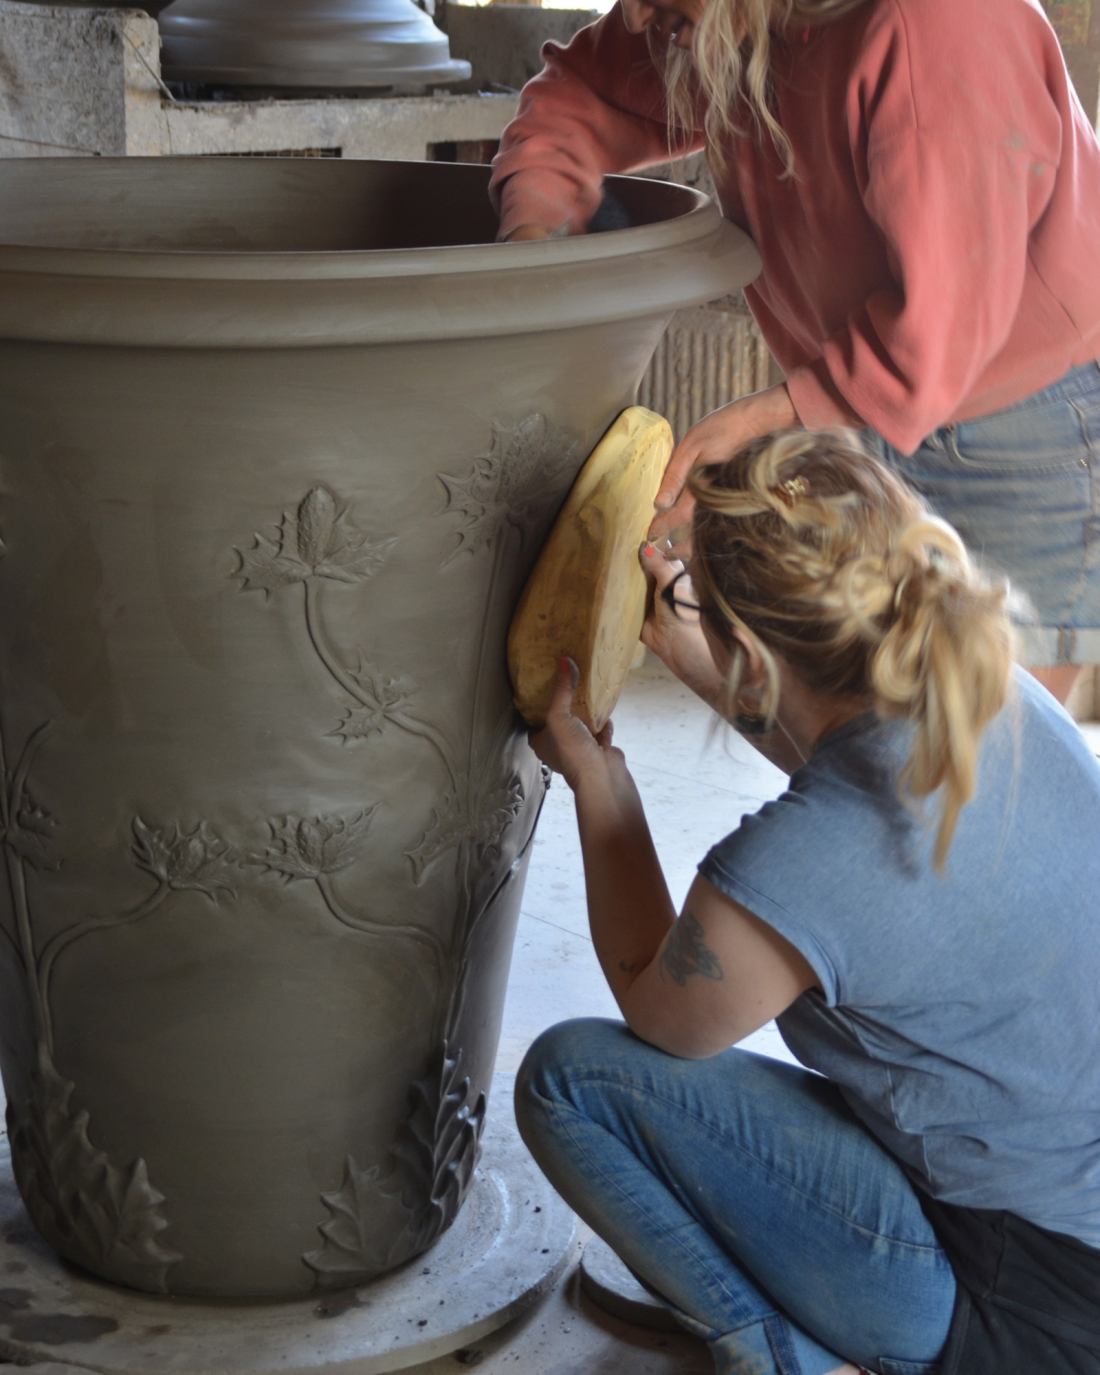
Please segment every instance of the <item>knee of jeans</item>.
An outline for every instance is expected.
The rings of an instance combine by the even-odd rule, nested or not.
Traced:
[[[515,1110],[520,1132],[527,1140],[528,1124],[545,1112],[550,1103],[570,1100],[570,1081],[575,1070],[608,1063],[609,1041],[619,1041],[630,1034],[625,1025],[605,1019],[585,1018],[562,1022],[541,1033],[528,1050],[517,1074],[515,1088]]]

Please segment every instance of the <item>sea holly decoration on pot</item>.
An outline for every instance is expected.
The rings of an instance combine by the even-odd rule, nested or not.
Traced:
[[[321,1196],[330,1218],[319,1226],[322,1245],[303,1257],[322,1287],[346,1284],[381,1273],[429,1246],[452,1223],[472,1183],[485,1119],[484,1094],[472,1103],[470,1080],[461,1075],[462,1051],[457,1045],[474,937],[517,866],[500,880],[493,875],[505,834],[523,813],[528,794],[518,774],[499,775],[506,744],[517,728],[509,705],[482,746],[465,754],[447,730],[417,709],[418,685],[410,675],[373,664],[361,646],[337,646],[325,616],[322,583],[358,581],[378,571],[394,541],[373,541],[356,529],[346,502],[327,486],[313,486],[270,535],[256,534],[251,548],[238,549],[238,576],[245,590],[283,596],[301,584],[304,626],[319,665],[348,700],[329,736],[345,746],[362,745],[394,728],[422,741],[443,765],[447,783],[426,830],[406,851],[414,884],[421,885],[432,867],[449,860],[457,892],[452,928],[432,949],[445,988],[431,1069],[410,1087],[409,1113],[384,1164],[365,1167],[351,1154],[344,1161],[342,1186]],[[575,466],[576,440],[537,413],[512,426],[494,425],[489,449],[461,475],[439,474],[446,498],[441,515],[459,517],[456,542],[440,556],[443,576],[463,557],[491,559],[486,612],[476,646],[470,732],[476,734],[489,672],[498,672],[504,645],[490,642],[500,607],[511,606],[519,589],[503,577],[509,540],[538,547],[532,536],[548,526]],[[315,881],[332,914],[344,920],[326,875],[300,862],[304,844],[320,845],[315,835],[307,842],[302,819],[274,823],[265,866],[287,877]],[[405,1214],[395,1242],[383,1243],[377,1217],[400,1208]],[[341,832],[329,837],[338,850]]]
[[[131,858],[136,868],[154,879],[154,888],[140,903],[119,912],[87,918],[40,942],[32,915],[30,874],[60,869],[59,821],[32,797],[28,782],[37,756],[55,732],[47,721],[31,734],[13,767],[9,767],[6,738],[0,722],[0,820],[16,932],[14,941],[26,982],[34,1024],[36,1059],[25,1104],[9,1103],[7,1115],[14,1173],[21,1193],[41,1234],[61,1253],[81,1263],[91,1263],[136,1288],[166,1293],[168,1268],[182,1258],[159,1235],[170,1225],[162,1210],[165,1198],[152,1183],[143,1157],[121,1166],[92,1143],[90,1113],[72,1106],[76,1084],[60,1075],[55,1064],[54,1030],[50,1001],[52,972],[61,953],[92,932],[127,926],[149,917],[175,893],[195,889],[213,902],[221,892],[233,894],[230,873],[235,858],[230,846],[202,821],[193,831],[157,830],[135,817]]]

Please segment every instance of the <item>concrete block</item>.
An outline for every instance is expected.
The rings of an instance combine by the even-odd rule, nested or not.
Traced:
[[[543,68],[540,51],[544,42],[552,40],[565,44],[581,28],[595,21],[600,16],[597,10],[544,8],[525,4],[493,4],[478,6],[448,3],[439,15],[448,34],[452,56],[465,59],[473,65],[472,88],[480,90],[504,89],[517,91]]]
[[[138,60],[132,47],[141,51],[151,44],[155,60],[158,38],[156,22],[134,11],[70,9],[0,0],[0,155],[10,157],[66,156],[95,154],[122,155],[126,150],[126,82]]]

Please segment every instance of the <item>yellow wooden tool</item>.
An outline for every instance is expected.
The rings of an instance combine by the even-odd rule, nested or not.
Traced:
[[[574,659],[581,672],[572,710],[594,733],[599,731],[613,711],[637,646],[645,612],[646,582],[639,563],[639,550],[654,515],[654,501],[675,443],[668,421],[641,407],[630,407],[614,422],[582,469],[551,532],[519,602],[508,637],[508,660],[517,708],[531,727],[544,726],[561,655]]]

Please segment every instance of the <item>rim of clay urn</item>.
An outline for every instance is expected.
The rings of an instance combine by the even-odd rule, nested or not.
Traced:
[[[753,281],[762,263],[752,239],[723,218],[709,197],[688,187],[675,186],[691,209],[670,219],[594,235],[520,243],[339,250],[106,249],[0,243],[0,339],[41,342],[202,348],[225,347],[276,348],[410,342],[522,334],[656,316],[721,297]],[[487,303],[485,273],[494,273],[493,298]]]

